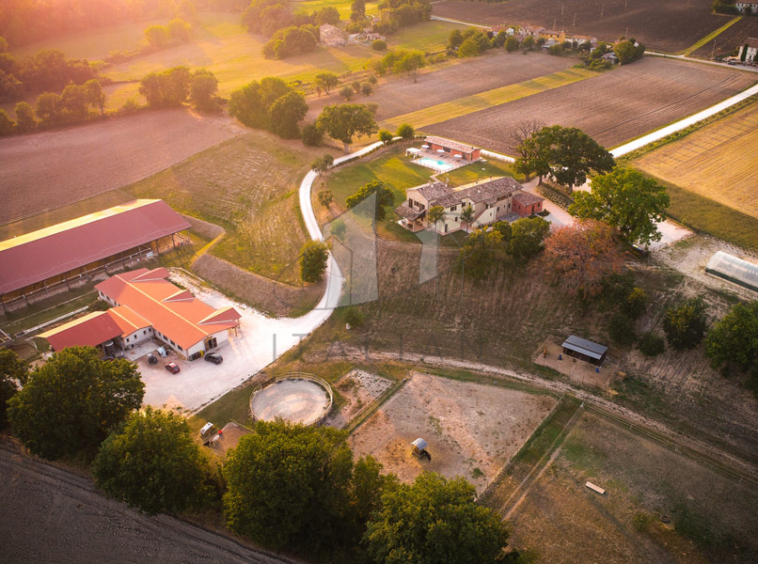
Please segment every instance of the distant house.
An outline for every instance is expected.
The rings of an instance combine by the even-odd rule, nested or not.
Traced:
[[[508,221],[518,219],[521,215],[514,209],[514,198],[519,195],[523,195],[521,184],[509,177],[503,177],[455,189],[442,182],[432,182],[406,190],[407,200],[395,210],[401,218],[400,225],[413,232],[431,228],[441,234],[449,233],[463,229],[481,227],[503,220]],[[436,206],[443,206],[445,216],[437,224],[432,224],[426,219],[428,210]],[[530,198],[526,198],[527,205],[519,204],[520,210],[542,206],[542,198],[529,194]],[[461,213],[469,206],[472,210],[472,219],[467,223],[461,217]]]
[[[758,14],[758,2],[752,1],[737,1],[735,4],[736,8],[741,12],[739,13],[748,14]]]
[[[430,136],[425,138],[425,142],[429,147],[429,151],[450,155],[468,162],[474,162],[480,159],[480,149],[472,146],[438,137]]]
[[[167,280],[169,273],[164,267],[151,270],[144,268],[113,276],[96,286],[100,298],[113,307],[109,310],[90,314],[42,334],[54,350],[58,351],[71,346],[103,346],[105,354],[113,354],[118,350],[126,350],[155,337],[186,359],[195,360],[228,340],[228,334],[237,330],[241,316],[234,308],[228,307],[217,310],[194,297],[188,290],[183,290]]]
[[[758,38],[748,38],[745,42],[739,49],[739,59],[750,63],[754,63],[758,62]]]
[[[545,29],[544,27],[524,25],[520,27],[521,34],[525,36],[532,36],[536,38],[539,37],[540,32],[541,32]]]
[[[345,33],[337,27],[330,24],[325,24],[319,27],[319,39],[321,44],[328,46],[343,46],[347,44],[347,38]]]
[[[608,62],[614,64],[618,63],[619,60],[617,56],[614,52],[610,52],[602,55],[602,57],[601,57],[603,61]]]
[[[585,43],[590,43],[591,47],[596,47],[598,43],[598,38],[590,36],[578,35],[568,36],[568,34],[564,40],[569,41],[576,43],[577,45],[581,45]]]
[[[548,42],[557,43],[563,43],[566,39],[566,35],[564,31],[559,31],[544,29],[543,27],[538,33],[538,37],[543,38]]]

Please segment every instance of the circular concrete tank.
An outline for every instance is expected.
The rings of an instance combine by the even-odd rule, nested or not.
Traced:
[[[290,423],[298,423],[306,425],[318,424],[330,411],[333,399],[331,388],[328,383],[320,378],[311,375],[293,374],[263,383],[253,393],[250,400],[250,409],[253,420],[272,421],[280,418]]]

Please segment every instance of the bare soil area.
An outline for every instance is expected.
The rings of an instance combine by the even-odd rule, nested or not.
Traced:
[[[0,225],[44,212],[119,188],[153,174],[213,145],[237,135],[243,131],[226,117],[206,117],[179,109],[147,112],[126,118],[114,119],[83,126],[0,140],[0,200],[4,203],[0,208]]]
[[[608,148],[615,147],[708,107],[745,89],[755,82],[755,76],[725,68],[649,56],[632,64],[623,66],[586,80],[423,128],[425,132],[444,136],[508,154],[514,154],[514,146],[510,138],[513,125],[526,116],[549,125],[559,125],[579,128]]]
[[[712,13],[710,0],[513,0],[503,3],[463,2],[443,2],[434,4],[433,15],[487,25],[518,25],[530,24],[577,34],[594,36],[601,40],[612,42],[622,35],[633,37],[650,48],[666,52],[677,52],[685,49],[724,24],[733,16],[720,16]]]
[[[530,489],[525,499],[511,515],[513,545],[536,555],[535,562],[564,563],[582,562],[625,563],[639,562],[664,563],[749,562],[758,557],[758,542],[755,535],[754,509],[758,500],[758,489],[748,483],[717,472],[711,467],[674,452],[656,442],[632,433],[590,413],[585,413],[569,435],[552,465]],[[602,497],[584,486],[588,480],[607,490]],[[672,522],[667,526],[661,522],[660,515],[668,515]]]
[[[373,415],[351,435],[349,442],[356,456],[371,454],[383,464],[386,471],[396,473],[402,481],[409,482],[425,471],[435,471],[449,478],[464,476],[481,492],[524,443],[554,406],[557,400],[549,396],[533,395],[520,391],[465,382],[419,373],[412,373],[412,378]],[[411,442],[420,437],[427,441],[432,460],[419,459],[411,454]]]
[[[355,369],[346,374],[332,387],[338,392],[345,402],[338,411],[334,413],[326,420],[325,424],[338,428],[343,428],[349,423],[360,413],[371,406],[386,391],[392,386],[392,381],[381,376],[359,369]]]
[[[471,95],[508,85],[515,84],[566,69],[575,64],[576,60],[534,53],[524,56],[517,54],[508,54],[501,50],[493,50],[478,58],[462,61],[439,70],[432,67],[425,72],[419,74],[416,83],[409,77],[392,77],[380,82],[371,96],[356,98],[359,103],[378,103],[377,120],[379,121]],[[309,113],[307,120],[314,120],[324,106],[345,103],[336,90],[329,95],[308,99]]]
[[[4,531],[0,554],[0,561],[17,564],[37,564],[41,562],[55,562],[59,564],[76,564],[102,562],[121,564],[144,562],[160,562],[164,564],[243,564],[283,564],[295,561],[257,549],[244,541],[207,530],[165,515],[150,518],[119,502],[105,498],[97,492],[89,480],[21,454],[16,447],[5,442],[0,447],[0,470],[4,478],[0,482],[0,530]]]

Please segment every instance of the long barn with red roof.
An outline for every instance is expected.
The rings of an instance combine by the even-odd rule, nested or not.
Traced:
[[[108,268],[124,268],[131,261],[189,241],[189,235],[181,233],[190,229],[189,222],[161,200],[142,199],[110,208],[0,242],[0,302],[2,309],[20,303],[25,303],[39,295],[46,295],[52,290],[69,286],[89,279],[93,273]]]

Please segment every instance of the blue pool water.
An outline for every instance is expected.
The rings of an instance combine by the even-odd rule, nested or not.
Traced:
[[[441,172],[446,172],[453,169],[453,166],[445,162],[440,160],[436,160],[428,157],[423,157],[414,161],[415,163],[430,169]]]

